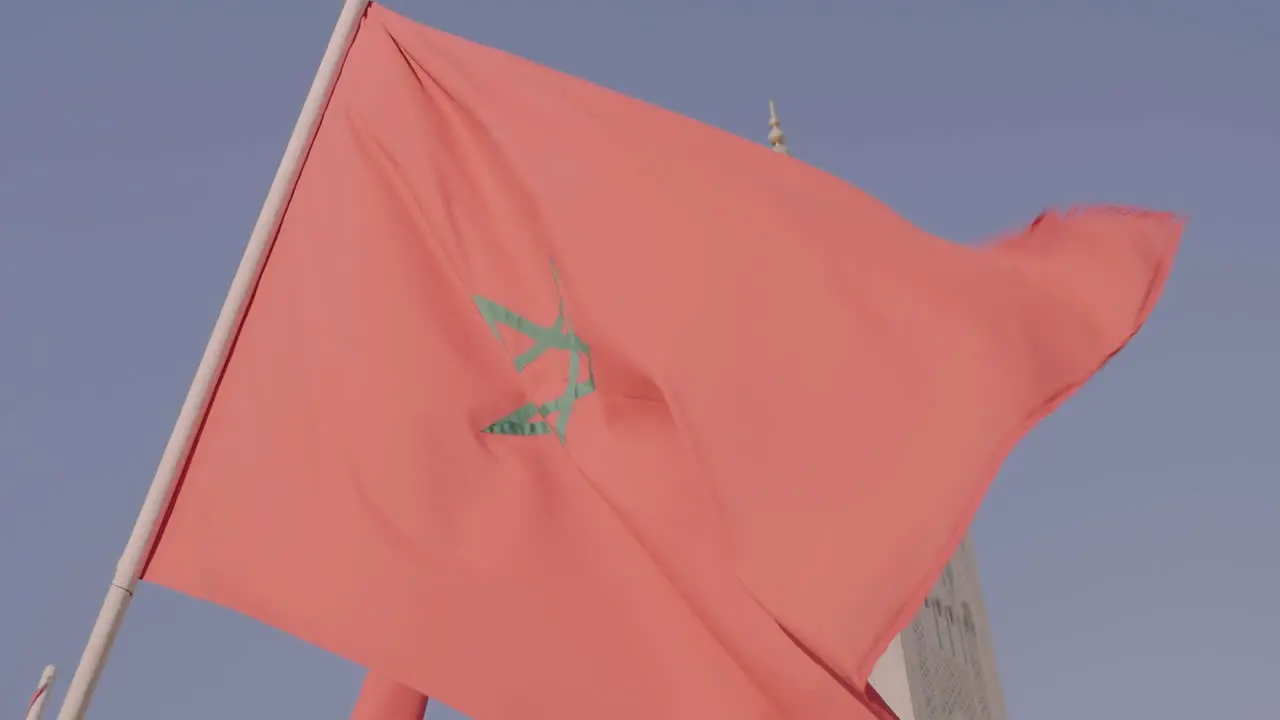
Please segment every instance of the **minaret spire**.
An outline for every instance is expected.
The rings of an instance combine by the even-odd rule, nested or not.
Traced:
[[[771,99],[769,102],[769,120],[770,130],[768,135],[768,139],[772,147],[775,151],[786,155],[790,155],[789,149],[785,143],[785,135],[780,126],[780,122],[777,116],[774,103]]]

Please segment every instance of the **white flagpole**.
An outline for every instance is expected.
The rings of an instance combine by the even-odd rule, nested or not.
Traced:
[[[171,495],[222,369],[247,302],[253,292],[308,149],[348,49],[370,0],[344,0],[344,5],[249,240],[212,333],[125,548],[58,715],[58,720],[82,720],[128,607],[156,532],[166,513]]]
[[[43,709],[51,690],[56,673],[56,668],[52,665],[47,665],[42,672],[37,688],[31,700],[24,720],[41,720]]]

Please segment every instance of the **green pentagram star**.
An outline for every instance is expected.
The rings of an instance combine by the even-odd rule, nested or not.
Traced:
[[[529,338],[534,342],[534,346],[514,357],[516,372],[522,371],[549,350],[555,349],[569,351],[569,378],[564,390],[556,399],[541,403],[531,402],[513,411],[483,429],[484,433],[521,436],[555,434],[561,443],[565,442],[565,433],[575,402],[595,390],[594,377],[589,346],[574,334],[564,312],[564,300],[560,297],[556,319],[551,326],[540,325],[486,298],[476,295],[474,301],[483,318],[500,341],[504,343],[499,327],[504,325]],[[587,366],[587,380],[578,380],[584,358]],[[552,275],[559,292],[559,282],[553,265]]]

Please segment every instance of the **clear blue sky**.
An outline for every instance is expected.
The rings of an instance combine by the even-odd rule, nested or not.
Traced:
[[[582,76],[749,137],[764,139],[768,98],[775,99],[796,155],[862,185],[932,232],[967,241],[1023,224],[1046,205],[1099,201],[1143,204],[1191,216],[1184,249],[1162,305],[1130,350],[1016,450],[977,519],[975,534],[1008,705],[1018,720],[1275,718],[1274,685],[1280,673],[1280,560],[1280,418],[1279,244],[1272,215],[1280,193],[1280,4],[1238,1],[843,2],[836,0],[399,0],[390,6],[417,19]],[[60,700],[336,16],[339,0],[167,0],[9,2],[0,24],[0,716],[18,717],[44,663],[60,665]],[[100,689],[92,717],[149,720],[345,718],[362,676],[358,668],[254,622],[155,587],[141,588]]]

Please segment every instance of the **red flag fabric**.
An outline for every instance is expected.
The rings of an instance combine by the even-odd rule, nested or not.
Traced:
[[[245,613],[482,719],[885,718],[864,691],[871,666],[918,606],[964,532],[995,472],[1018,439],[1123,347],[1152,309],[1172,261],[1182,224],[1170,215],[1105,208],[1046,214],[1026,229],[983,249],[950,244],[915,227],[878,201],[831,175],[705,125],[504,53],[423,26],[373,5],[355,37],[145,573],[146,579]]]
[[[427,708],[428,698],[416,690],[403,685],[375,672],[368,672],[349,720],[423,720]]]
[[[428,698],[417,691],[371,672],[366,677],[350,720],[423,720],[427,708]],[[885,720],[900,720],[871,684],[867,684],[866,691],[869,702],[880,709]]]

